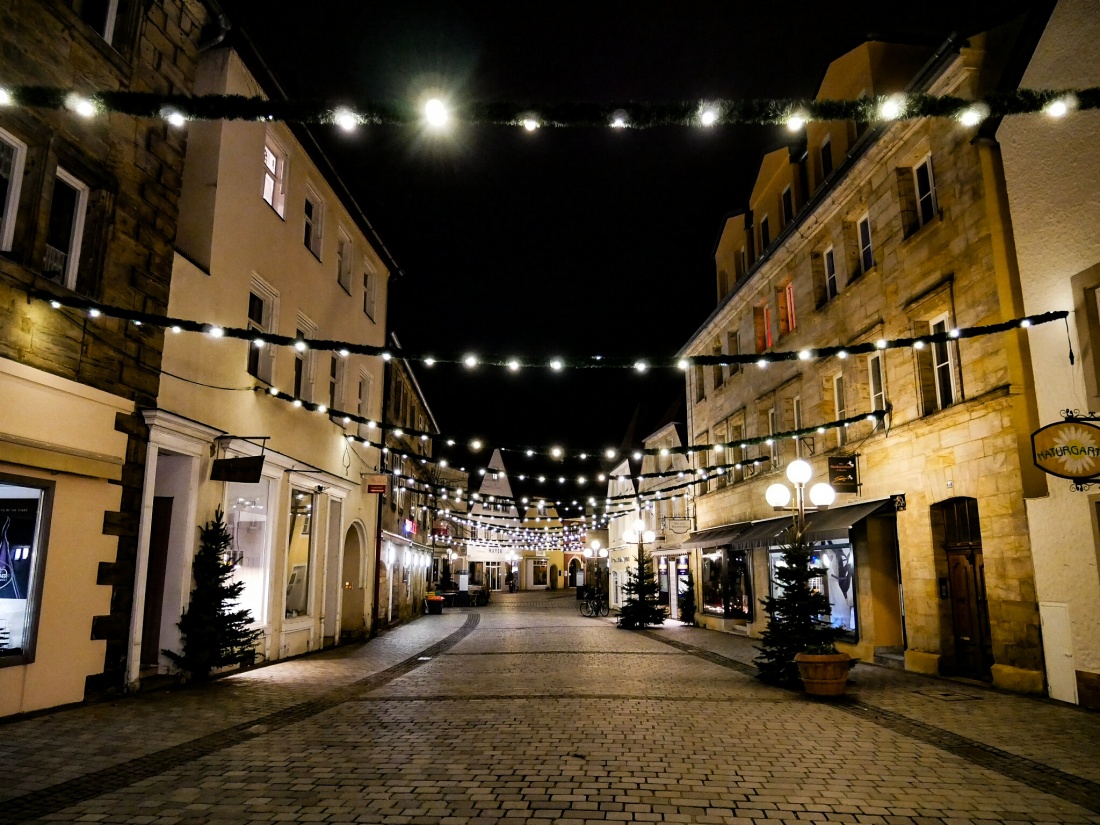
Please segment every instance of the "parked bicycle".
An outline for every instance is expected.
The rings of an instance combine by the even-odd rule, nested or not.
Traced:
[[[610,608],[606,594],[599,591],[590,591],[585,598],[580,601],[579,608],[582,615],[588,617],[608,616],[610,612]]]

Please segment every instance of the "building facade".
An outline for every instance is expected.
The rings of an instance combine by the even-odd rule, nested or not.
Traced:
[[[826,479],[829,460],[856,470],[858,484],[829,511],[810,515],[808,528],[833,606],[831,622],[841,629],[844,650],[923,672],[965,674],[1019,690],[1040,691],[1043,677],[1038,612],[1024,498],[1045,491],[1045,478],[1030,465],[1028,436],[1036,420],[1026,331],[955,340],[950,331],[1020,317],[1024,312],[1014,268],[997,144],[956,121],[924,118],[864,125],[844,122],[808,123],[801,143],[766,155],[746,210],[727,219],[715,253],[720,304],[682,351],[682,355],[754,354],[808,350],[803,360],[692,367],[687,377],[688,424],[698,466],[736,465],[696,497],[698,531],[689,540],[703,559],[700,620],[710,627],[757,636],[767,623],[758,602],[769,593],[789,516],[776,516],[763,494],[795,457],[810,461],[817,481]],[[973,98],[990,90],[1001,68],[993,58],[1013,32],[995,31],[931,50],[870,41],[830,64],[818,98],[853,98],[915,92]],[[884,347],[867,354],[816,358],[813,349],[879,342]],[[794,438],[772,436],[873,413],[881,417]],[[914,348],[890,347],[888,340],[938,334],[943,337]],[[712,578],[716,599],[704,595]]]
[[[237,579],[245,583],[241,602],[263,634],[257,646],[260,662],[302,654],[366,632],[371,626],[379,529],[378,495],[367,493],[364,477],[382,470],[379,447],[347,437],[378,442],[380,429],[343,415],[382,421],[383,358],[307,346],[308,338],[384,346],[389,266],[367,221],[306,132],[280,123],[214,121],[190,123],[168,309],[172,317],[255,332],[252,341],[191,332],[165,336],[160,393],[142,412],[150,437],[142,497],[136,589],[130,625],[127,678],[130,683],[172,670],[163,650],[180,650],[179,618],[191,596],[191,561],[197,549],[197,527],[223,512],[233,543]],[[248,47],[230,38],[199,61],[197,93],[275,96],[277,87]],[[252,457],[263,465],[259,473],[225,476],[214,461]],[[303,343],[283,347],[264,342],[264,336],[282,335]]]
[[[4,83],[72,89],[71,107],[60,111],[0,106],[0,397],[5,398],[0,423],[0,716],[62,705],[123,684],[145,454],[145,426],[138,411],[157,397],[163,334],[157,330],[59,308],[28,298],[35,289],[158,314],[167,309],[186,134],[163,121],[103,113],[79,102],[79,95],[105,90],[190,94],[202,46],[219,32],[203,28],[215,15],[198,0],[171,0],[153,5],[115,0],[103,3],[15,0],[0,7],[0,48],[4,55]]]
[[[1095,111],[1070,112],[1063,118],[1038,116],[1006,119],[997,126],[995,136],[1001,145],[1025,310],[1030,313],[1072,309],[1069,346],[1061,324],[1033,330],[1031,354],[1041,426],[1062,420],[1065,410],[1095,416],[1100,408],[1100,366],[1095,349],[1100,342],[1100,237],[1095,228],[1100,225],[1100,167],[1093,148],[1100,128],[1100,115]],[[1093,488],[1078,490],[1068,479],[1049,478],[1049,495],[1027,499],[1027,509],[1050,697],[1095,708],[1100,706],[1100,601],[1098,496]],[[1100,82],[1097,56],[1100,27],[1096,4],[1083,0],[1068,0],[1043,9],[1044,19],[1031,24],[1038,41],[1025,44],[1020,87],[1052,89],[1096,87]]]

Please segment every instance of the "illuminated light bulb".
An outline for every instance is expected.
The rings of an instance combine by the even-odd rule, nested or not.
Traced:
[[[299,339],[294,342],[294,349],[300,352],[304,352],[307,348],[307,343],[303,340]]]
[[[535,118],[526,118],[521,121],[521,124],[526,131],[533,132],[539,128],[540,124]]]
[[[605,450],[605,454],[606,458],[610,459],[614,458],[616,454],[616,450],[612,449],[613,448],[609,448]]]
[[[478,360],[476,356],[472,354],[468,354],[463,358],[463,362],[467,368],[473,368],[477,366]]]
[[[824,434],[826,431],[825,427],[819,427],[816,431],[820,434]]]
[[[445,443],[449,446],[454,446],[456,442],[452,439],[448,439]]]
[[[811,350],[805,350],[805,349],[799,352],[798,356],[800,360],[809,360],[812,356]]]
[[[677,362],[677,366],[681,371],[686,371],[689,369],[690,365],[689,361],[686,359],[681,359]]]
[[[645,372],[648,368],[648,364],[644,361],[637,361],[634,365],[635,370],[639,372]]]
[[[432,98],[425,103],[424,110],[424,116],[429,125],[435,128],[441,128],[449,122],[450,117],[446,106],[443,101],[437,98]]]
[[[446,467],[448,463],[446,459],[440,459],[439,464],[440,467]],[[446,498],[446,494],[444,491],[444,496],[442,497]]]
[[[291,404],[295,407],[302,407],[302,401],[299,399],[294,399],[295,400]]]
[[[425,434],[423,434],[420,436],[420,440],[422,441],[426,441],[428,438],[429,437]]]
[[[508,361],[507,365],[509,369],[514,372],[520,370],[520,364],[518,360],[513,358]]]
[[[875,342],[875,347],[878,349],[883,350],[887,347],[887,343],[885,339],[880,339]]]
[[[88,312],[89,317],[95,318],[101,316],[101,311],[95,308],[90,308]]]
[[[388,351],[385,351],[380,354],[382,359],[387,362],[391,360],[392,356]]]
[[[959,338],[961,332],[957,328],[953,328],[948,332],[949,337],[954,338]]]
[[[399,428],[396,428],[392,431],[393,435],[400,437],[404,435],[404,434],[403,430]]]
[[[873,423],[878,421],[876,420],[878,420],[877,416],[873,414],[869,414],[867,417],[867,420]]]
[[[845,359],[849,356],[846,350],[841,350],[837,353],[837,357],[841,359]]]
[[[914,342],[913,347],[918,350],[923,349],[925,345],[925,340],[919,339]]]
[[[717,452],[722,452],[724,449],[724,445],[719,443],[714,445],[714,451]]]
[[[351,420],[349,416],[344,416],[342,420],[342,424],[346,425],[351,423]]]
[[[784,485],[780,483],[774,483],[765,490],[765,497],[768,504],[775,508],[785,507],[790,502],[791,496],[790,490]]]
[[[316,412],[323,413],[327,412],[327,406],[323,404],[316,405]]]
[[[1030,320],[1025,318],[1020,323],[1020,327],[1025,328],[1027,328],[1031,326],[1031,322]]]
[[[354,435],[350,435],[350,434],[345,436],[348,441],[352,443],[354,443],[356,439]]]
[[[50,303],[51,307],[55,309],[60,309],[62,305],[61,304],[61,303],[55,300],[51,300]]]
[[[606,479],[606,475],[602,473],[601,473],[597,476],[597,480],[600,482],[604,482]]]
[[[376,428],[377,424],[373,420],[369,420],[366,422],[366,426],[368,429],[372,429]]]
[[[632,456],[636,461],[638,461],[642,460],[643,456],[643,454],[639,451],[635,451]]]
[[[12,97],[10,93],[7,89],[0,88],[0,106],[6,106],[11,105],[13,101]]]
[[[820,482],[811,487],[809,493],[810,500],[813,505],[819,507],[827,507],[832,505],[836,498],[836,492],[828,483]]]
[[[786,122],[787,129],[792,132],[800,131],[804,126],[806,122],[806,115],[802,113],[794,113],[790,116],[789,116]]]
[[[279,390],[275,387],[270,387],[268,391],[269,394],[273,396],[277,396],[279,392]]]
[[[563,452],[561,448],[556,446],[551,449],[551,455],[556,458],[560,458]]]
[[[768,445],[772,445],[774,442],[772,438],[769,438],[764,441]]]
[[[425,357],[423,361],[424,365],[429,367],[433,366],[436,362],[434,358],[430,356]]]
[[[338,352],[339,355],[344,358],[348,357],[350,355],[350,351],[346,349],[340,349]]]
[[[958,117],[961,124],[968,127],[977,126],[984,118],[983,112],[978,106],[971,106],[961,112]]]
[[[759,369],[765,369],[768,365],[768,360],[761,358],[756,363]]]
[[[583,452],[579,454],[579,458],[582,460],[586,460],[587,458],[587,453]]]
[[[627,118],[626,114],[620,111],[615,113],[612,118],[611,126],[612,128],[621,129],[626,128],[627,124]]]
[[[666,448],[662,448],[660,451],[660,455],[663,456],[668,456],[670,451]]]
[[[483,445],[480,439],[475,439],[470,442],[470,449],[477,451],[481,449]]]
[[[701,125],[708,127],[714,125],[718,119],[718,113],[713,109],[708,108],[701,113],[700,118]]]
[[[578,484],[582,485],[586,484],[586,477],[582,476],[578,476],[577,481]]]
[[[224,336],[224,331],[221,327],[213,326],[207,330],[208,335],[215,338],[219,338]]]
[[[180,326],[173,326],[172,325],[171,330],[174,334],[178,334],[182,331]]]
[[[266,342],[261,338],[257,338],[252,341],[254,347],[258,348],[263,348]]]
[[[904,109],[904,98],[898,95],[894,95],[885,99],[880,105],[879,112],[881,119],[886,120],[893,120],[898,118],[902,113]]]
[[[557,371],[561,371],[564,365],[563,361],[559,358],[555,358],[550,361],[550,366],[552,370]]]
[[[359,117],[349,109],[342,108],[335,111],[333,119],[334,123],[345,132],[349,132],[354,131],[359,124]]]
[[[74,94],[68,97],[66,102],[68,107],[81,117],[90,118],[96,114],[96,105],[90,100]]]
[[[545,476],[539,475],[537,481],[538,479],[539,483],[544,483],[546,479],[545,480]]]
[[[559,477],[558,481],[563,484],[566,482],[566,478],[564,477]]]
[[[1048,115],[1055,118],[1060,118],[1065,116],[1069,111],[1075,101],[1071,98],[1060,98],[1049,102],[1042,110]]]
[[[170,125],[177,128],[184,126],[186,122],[186,118],[178,111],[170,111],[165,114],[165,119],[168,123]]]

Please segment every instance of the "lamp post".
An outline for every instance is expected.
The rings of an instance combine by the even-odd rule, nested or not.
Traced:
[[[792,497],[790,489],[782,483],[776,483],[769,486],[765,492],[765,499],[774,509],[792,512],[796,530],[801,535],[805,530],[806,496],[805,487],[812,477],[813,473],[811,465],[803,460],[797,459],[788,465],[786,473],[789,480],[795,487],[795,508],[788,507]],[[836,495],[835,491],[828,483],[820,482],[809,488],[809,497],[813,510],[826,509],[834,503]]]
[[[588,583],[588,562],[594,562],[595,580],[595,589],[602,592],[608,592],[604,586],[606,582],[605,571],[605,561],[609,556],[608,548],[602,547],[600,540],[594,540],[583,550],[583,554],[586,559],[585,571],[586,581],[586,587],[592,587]]]

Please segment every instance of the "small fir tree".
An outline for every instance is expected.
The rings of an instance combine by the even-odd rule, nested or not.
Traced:
[[[248,629],[253,620],[249,611],[233,609],[245,586],[243,582],[232,582],[234,564],[227,560],[226,552],[233,541],[224,523],[222,510],[217,508],[214,519],[200,529],[200,548],[193,561],[193,577],[195,585],[187,608],[178,624],[183,637],[183,654],[167,650],[161,651],[194,680],[206,680],[214,669],[253,660],[254,643],[261,631]]]
[[[684,592],[680,595],[679,604],[679,618],[682,623],[692,627],[696,626],[696,609],[694,577],[692,572],[689,568],[688,573],[686,586]]]
[[[788,529],[782,558],[783,564],[776,567],[774,576],[780,594],[762,600],[763,607],[769,618],[768,626],[761,635],[762,644],[757,647],[759,654],[755,661],[762,681],[786,687],[798,687],[802,684],[794,657],[801,652],[835,652],[834,644],[841,631],[821,619],[831,611],[828,595],[813,587],[814,580],[828,575],[825,569],[811,566],[812,554],[803,534],[792,527]]]
[[[659,585],[653,572],[650,558],[643,546],[639,546],[636,569],[628,572],[628,580],[623,589],[626,596],[618,618],[618,627],[628,629],[638,629],[663,624],[666,612],[659,602]]]

